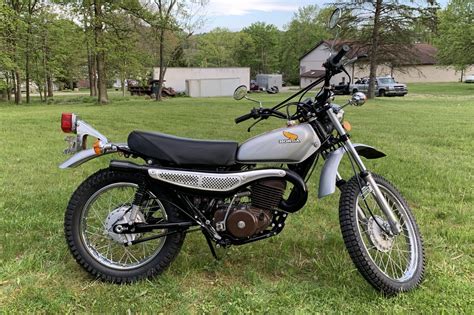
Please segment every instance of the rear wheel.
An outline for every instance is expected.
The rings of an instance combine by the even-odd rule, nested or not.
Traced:
[[[353,262],[361,274],[373,287],[387,295],[393,295],[416,288],[422,282],[424,271],[424,253],[422,239],[413,215],[405,200],[392,184],[380,176],[374,174],[374,179],[402,227],[402,231],[399,235],[393,236],[386,232],[390,229],[387,219],[381,210],[365,182],[361,178],[359,183],[357,177],[353,177],[343,188],[340,200],[340,225],[346,247]],[[359,185],[363,186],[362,192]]]
[[[65,234],[68,246],[75,259],[83,268],[94,276],[103,280],[116,283],[127,283],[155,276],[167,268],[178,254],[184,240],[184,233],[179,233],[133,245],[125,246],[128,242],[167,232],[164,230],[157,230],[148,233],[126,234],[120,234],[114,233],[112,227],[118,221],[129,218],[130,214],[129,210],[139,184],[142,178],[134,174],[117,172],[106,169],[98,172],[88,178],[74,193],[71,198],[65,214]],[[147,191],[145,199],[138,212],[137,221],[155,223],[164,221],[172,222],[177,220],[176,209],[162,202],[162,195]]]
[[[381,89],[383,90],[379,90],[379,95],[380,97],[384,97],[385,95],[385,90]]]

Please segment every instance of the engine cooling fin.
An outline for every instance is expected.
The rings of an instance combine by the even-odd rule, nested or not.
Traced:
[[[284,192],[286,188],[286,181],[282,180],[274,179],[266,180],[259,181],[251,186],[252,194],[252,206],[263,209],[271,210],[277,208],[280,202]]]

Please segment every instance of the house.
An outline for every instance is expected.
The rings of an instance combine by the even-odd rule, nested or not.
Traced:
[[[411,60],[406,60],[402,61],[402,65],[394,68],[386,65],[379,65],[377,72],[377,76],[393,76],[397,81],[406,83],[425,82],[459,82],[461,78],[461,72],[449,67],[437,65],[436,57],[437,49],[433,46],[429,44],[418,43],[413,46],[413,55],[417,56]],[[329,56],[331,52],[335,54],[343,44],[348,44],[352,49],[347,56],[350,58],[360,54],[366,53],[366,49],[355,44],[345,41],[338,41],[329,40],[322,41],[300,58],[300,86],[304,87],[316,80],[319,75],[323,73],[324,69],[322,65]],[[346,69],[353,78],[364,77],[369,76],[369,67],[367,63],[361,62],[351,66]],[[346,75],[342,73],[334,77],[330,83],[337,84],[343,80]],[[467,69],[467,72],[474,72],[474,65]]]

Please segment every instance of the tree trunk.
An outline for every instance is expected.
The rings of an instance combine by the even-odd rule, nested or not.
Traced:
[[[101,104],[108,104],[107,85],[105,69],[105,48],[103,44],[103,25],[102,21],[103,15],[102,8],[99,0],[94,0],[94,10],[95,14],[94,25],[94,34],[96,50],[97,75],[98,79],[98,102]]]
[[[121,81],[121,85],[122,95],[124,98],[125,94],[125,76],[122,76]]]
[[[89,84],[90,96],[94,97],[97,96],[96,73],[96,69],[95,65],[96,61],[93,49],[92,50],[91,44],[88,38],[89,34],[88,31],[90,28],[90,24],[86,23],[88,18],[87,13],[84,13],[84,29],[86,36],[86,45],[88,65],[88,76]],[[88,9],[89,15],[89,16],[93,14]]]
[[[89,44],[87,40],[86,39],[87,45],[87,49],[88,67],[88,78],[89,82],[90,96],[95,96],[93,86],[95,82],[93,82],[93,63],[92,61],[94,60],[92,56],[92,52],[90,50]]]
[[[382,0],[376,0],[375,7],[374,23],[373,27],[372,36],[372,40],[370,52],[370,71],[369,75],[370,79],[369,81],[368,96],[369,99],[373,99],[375,96],[375,83],[378,64],[377,58],[379,38],[380,22],[381,9],[382,5]]]
[[[106,83],[105,68],[105,57],[103,52],[99,52],[96,57],[97,63],[97,72],[98,80],[97,84],[98,90],[98,102],[101,104],[107,104],[108,102],[107,87]]]
[[[9,73],[7,72],[5,72],[6,87],[7,91],[7,100],[10,101],[11,99],[11,86],[10,84],[11,82],[9,78]]]
[[[156,101],[161,101],[162,99],[162,94],[161,96],[163,86],[163,82],[165,73],[164,64],[165,63],[164,58],[164,33],[165,31],[163,27],[160,31],[160,39],[159,37],[160,43],[159,48],[160,52],[159,59],[159,64],[160,68],[159,77],[158,88],[155,95]]]
[[[50,73],[48,71],[46,78],[47,92],[47,96],[49,97],[53,97],[53,86],[52,77]]]
[[[16,103],[17,89],[15,76],[15,72],[13,71],[11,71],[11,81],[13,94],[13,98]]]
[[[95,58],[92,54],[92,92],[94,97],[98,95],[97,86],[97,74]]]
[[[43,102],[43,97],[42,88],[41,84],[37,84],[38,86],[38,90],[40,97],[40,102]]]
[[[28,23],[26,41],[26,51],[25,70],[26,90],[26,103],[30,104],[30,37],[32,31],[31,28],[31,13],[32,15],[31,8],[31,2],[30,5]]]
[[[21,81],[19,69],[16,69],[15,72],[15,80],[16,84],[15,103],[17,104],[21,104]]]
[[[26,51],[26,58],[25,71],[26,89],[26,103],[30,104],[30,65],[29,40],[27,40]]]

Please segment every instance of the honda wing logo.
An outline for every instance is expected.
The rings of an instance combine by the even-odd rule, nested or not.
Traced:
[[[283,135],[287,138],[285,139],[278,140],[280,144],[295,143],[299,143],[301,142],[299,139],[298,135],[295,134],[287,131],[283,131]]]

